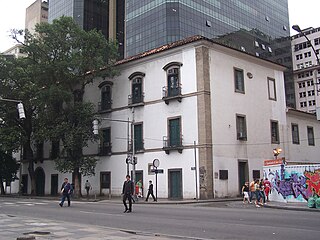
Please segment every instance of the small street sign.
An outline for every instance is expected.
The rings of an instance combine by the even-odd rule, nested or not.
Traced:
[[[196,167],[191,167],[191,170],[196,170]]]
[[[164,169],[151,169],[151,172],[153,172],[157,174],[163,174],[164,173]]]

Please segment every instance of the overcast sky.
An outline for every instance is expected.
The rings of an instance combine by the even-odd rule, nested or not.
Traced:
[[[0,0],[0,52],[2,52],[9,48],[15,44],[15,42],[9,38],[10,29],[23,29],[25,21],[25,11],[28,6],[32,4],[36,0]],[[320,16],[319,18],[320,0],[289,0],[289,11],[290,25],[298,24],[302,29],[310,27],[314,27],[315,28],[320,27]],[[291,34],[295,34],[294,31],[290,28]]]

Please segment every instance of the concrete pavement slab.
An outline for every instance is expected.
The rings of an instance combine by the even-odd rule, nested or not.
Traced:
[[[31,240],[29,239],[44,240],[60,239],[67,240],[126,240],[131,239],[148,240],[155,239],[159,240],[178,239],[180,237],[167,236],[163,236],[151,233],[135,232],[134,231],[97,226],[79,224],[67,222],[54,221],[46,219],[38,219],[19,216],[15,216],[3,214],[0,214],[0,240],[7,240],[22,239]]]

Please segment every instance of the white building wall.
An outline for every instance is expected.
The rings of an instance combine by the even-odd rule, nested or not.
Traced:
[[[249,181],[252,181],[252,170],[259,170],[262,178],[263,160],[274,158],[272,150],[277,147],[284,149],[279,157],[297,161],[315,159],[320,155],[318,144],[319,123],[312,118],[306,118],[286,113],[283,72],[283,67],[246,54],[216,45],[205,44],[210,50],[210,81],[213,158],[214,193],[215,197],[235,196],[239,194],[239,186],[238,161],[247,161]],[[96,175],[91,177],[82,176],[82,187],[87,178],[93,186],[92,194],[100,194],[100,172],[111,172],[111,192],[113,196],[119,196],[122,190],[122,185],[127,173],[127,167],[125,162],[127,155],[127,142],[128,132],[127,123],[110,121],[101,118],[108,118],[122,120],[133,120],[132,108],[128,108],[128,96],[131,92],[131,83],[128,77],[135,72],[143,72],[145,75],[143,79],[144,106],[135,107],[134,116],[135,122],[143,122],[144,153],[136,153],[137,159],[136,171],[143,171],[144,194],[146,194],[149,180],[156,181],[154,174],[148,172],[149,166],[156,158],[160,160],[159,168],[164,170],[164,174],[158,174],[158,198],[169,198],[169,171],[173,169],[182,169],[182,197],[187,199],[196,197],[195,171],[190,169],[195,166],[195,158],[193,146],[194,141],[198,142],[198,124],[196,64],[195,47],[201,45],[197,43],[182,46],[119,65],[120,75],[108,80],[112,82],[112,112],[97,114],[101,119],[100,128],[111,127],[112,156],[96,156],[99,160],[96,169]],[[171,100],[168,105],[162,100],[162,88],[167,85],[167,78],[166,73],[162,68],[170,62],[182,62],[180,70],[183,97],[181,102]],[[167,135],[168,118],[180,116],[184,150],[180,153],[176,150],[167,155],[163,149],[163,136]],[[306,131],[306,125],[314,126],[316,147],[312,147],[301,144],[297,146],[290,144],[290,122],[296,122],[301,126],[300,130]],[[45,181],[45,194],[50,194],[51,188],[51,174],[59,174],[59,189],[64,177],[71,179],[71,174],[58,173],[55,169],[53,161],[48,160],[50,150],[46,149],[45,154],[46,158],[43,163],[37,163],[34,168],[43,167],[46,176]],[[104,80],[98,79],[86,87],[85,98],[95,104],[96,108],[101,99],[101,93],[98,86]],[[246,115],[247,133],[247,141],[237,140],[236,131],[236,114]],[[245,78],[245,94],[234,92],[234,67],[243,69]],[[280,144],[271,144],[270,120],[278,121],[279,126]],[[275,79],[277,100],[269,100],[267,77]],[[84,149],[84,153],[90,155],[97,155],[99,142],[89,143],[89,147]],[[219,170],[228,170],[228,180],[219,180]],[[27,164],[23,165],[22,173],[27,175]],[[247,73],[251,73],[253,77],[248,79]],[[104,188],[103,193],[108,194],[109,190]],[[198,149],[196,149],[197,156],[198,160]]]
[[[287,142],[288,142],[287,146],[288,148],[287,153],[285,156],[286,160],[292,162],[316,163],[320,163],[320,151],[319,147],[320,141],[320,121],[317,121],[315,115],[294,110],[290,109],[287,113]],[[292,124],[297,124],[299,129],[299,144],[293,144],[292,137]],[[309,145],[307,131],[307,127],[312,127],[314,131],[314,138],[315,146]]]
[[[285,114],[284,83],[282,70],[274,65],[259,60],[255,58],[244,57],[239,53],[230,55],[215,49],[210,51],[211,57],[211,101],[212,111],[213,141],[214,185],[216,197],[229,196],[235,196],[239,194],[238,161],[248,161],[248,167],[249,179],[252,180],[252,170],[259,170],[262,178],[262,170],[263,160],[267,158],[272,158],[272,150],[275,146],[271,144],[270,121],[274,120],[278,121],[280,130],[280,139],[282,139],[284,128],[286,121]],[[237,140],[236,129],[236,114],[246,115],[247,133],[247,141],[241,141]],[[245,94],[235,92],[234,83],[234,67],[244,70]],[[275,79],[277,99],[276,101],[269,100],[267,77]],[[229,170],[229,175],[228,180],[219,180],[219,170]],[[254,76],[251,80],[246,76],[249,72]]]
[[[193,48],[190,48],[185,51],[180,50],[158,56],[154,56],[132,63],[126,64],[120,68],[121,74],[113,79],[112,92],[112,107],[115,111],[108,114],[102,114],[101,117],[122,120],[133,119],[132,109],[128,107],[128,95],[131,94],[131,83],[128,77],[135,72],[142,72],[146,74],[143,80],[143,90],[145,94],[144,100],[145,106],[134,107],[134,118],[135,122],[143,122],[143,132],[145,153],[136,153],[138,160],[136,170],[143,170],[144,193],[147,193],[148,181],[151,180],[155,183],[155,175],[148,175],[148,166],[157,157],[160,161],[160,169],[164,169],[164,174],[158,174],[158,196],[168,198],[168,169],[182,169],[183,198],[195,198],[195,172],[190,169],[194,166],[194,151],[192,148],[183,150],[181,154],[176,151],[170,151],[170,154],[166,154],[162,149],[163,145],[163,136],[167,136],[167,125],[168,118],[181,116],[181,126],[183,137],[183,146],[187,145],[192,146],[194,141],[197,141],[197,107],[196,96],[184,97],[180,103],[176,100],[172,101],[167,105],[162,99],[162,88],[167,85],[167,77],[166,73],[162,68],[167,64],[171,62],[181,62],[183,64],[180,70],[181,75],[182,95],[196,92],[195,71],[195,53]],[[95,178],[90,178],[93,184],[98,186],[100,181],[99,174],[100,171],[111,171],[111,182],[112,194],[117,195],[121,193],[123,183],[126,173],[126,164],[127,138],[128,134],[127,129],[128,123],[101,120],[100,128],[111,126],[112,156],[101,156],[96,169],[97,174]],[[100,79],[86,90],[85,97],[89,99],[95,104],[100,101],[100,95],[98,85],[104,80]],[[99,148],[95,145],[94,149]]]

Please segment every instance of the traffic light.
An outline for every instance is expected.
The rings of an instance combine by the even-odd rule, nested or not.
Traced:
[[[94,135],[98,135],[99,131],[97,130],[99,130],[98,125],[99,123],[97,119],[93,120],[92,124],[93,122],[93,133]]]
[[[24,107],[22,103],[21,102],[17,104],[17,107],[20,120],[21,119],[25,119],[26,118],[25,115]]]

